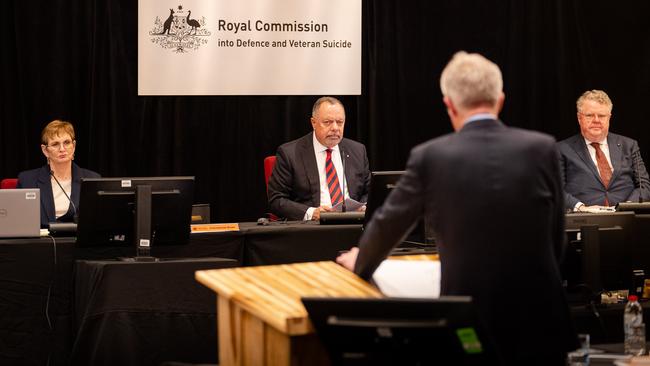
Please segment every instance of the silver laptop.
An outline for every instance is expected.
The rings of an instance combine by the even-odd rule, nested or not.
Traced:
[[[40,189],[0,189],[0,238],[15,238],[36,237],[40,237]]]

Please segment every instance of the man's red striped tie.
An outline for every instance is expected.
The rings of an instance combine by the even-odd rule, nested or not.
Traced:
[[[325,167],[327,184],[329,191],[331,199],[332,207],[342,202],[343,200],[343,194],[340,187],[338,178],[337,173],[331,158],[332,149],[326,149],[326,158]]]

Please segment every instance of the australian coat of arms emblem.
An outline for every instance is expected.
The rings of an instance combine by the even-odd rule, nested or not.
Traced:
[[[158,44],[162,47],[178,53],[183,53],[192,50],[196,50],[202,45],[208,43],[208,38],[211,34],[206,27],[206,21],[205,17],[197,18],[199,17],[192,18],[192,9],[185,11],[180,4],[176,9],[169,9],[169,14],[163,22],[160,17],[156,17],[153,28],[149,33],[152,43]]]

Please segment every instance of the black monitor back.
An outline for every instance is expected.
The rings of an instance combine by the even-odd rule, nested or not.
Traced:
[[[83,178],[80,193],[79,216],[77,242],[79,246],[134,246],[134,226],[135,196],[136,187],[140,185],[151,185],[151,214],[152,246],[186,244],[189,237],[192,207],[194,192],[194,177],[186,176],[174,177],[130,177],[108,178]]]
[[[367,225],[375,211],[381,206],[391,191],[395,188],[397,183],[404,171],[373,171],[371,174],[370,186],[368,196],[368,201],[366,206],[364,227]]]
[[[365,228],[378,208],[382,205],[392,190],[396,187],[399,180],[405,171],[372,171],[371,176],[370,185],[364,220],[364,228]],[[418,247],[424,246],[431,247],[435,242],[434,235],[430,220],[423,216],[415,225],[405,240],[400,246],[405,247],[413,246]]]
[[[470,297],[443,297],[439,299],[387,298],[372,299],[366,298],[317,298],[307,297],[302,300],[319,337],[327,350],[333,365],[428,365],[432,364],[449,365],[488,365],[497,364],[495,352],[475,314]]]
[[[599,295],[602,291],[631,290],[635,287],[635,280],[633,276],[633,270],[643,270],[648,274],[650,263],[650,259],[646,245],[641,245],[640,238],[635,235],[635,224],[629,224],[624,228],[620,226],[608,227],[600,227],[596,225],[586,225],[581,227],[578,235],[574,232],[568,232],[569,240],[564,259],[560,267],[570,299],[576,302],[599,300]]]

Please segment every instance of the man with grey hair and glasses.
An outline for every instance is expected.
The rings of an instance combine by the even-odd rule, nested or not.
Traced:
[[[628,201],[638,202],[650,200],[650,183],[637,141],[608,131],[612,114],[613,102],[603,90],[590,90],[583,93],[576,102],[578,123],[580,127],[580,133],[558,143],[563,188],[565,192],[565,205],[567,210],[593,212],[612,210],[618,203]]]

